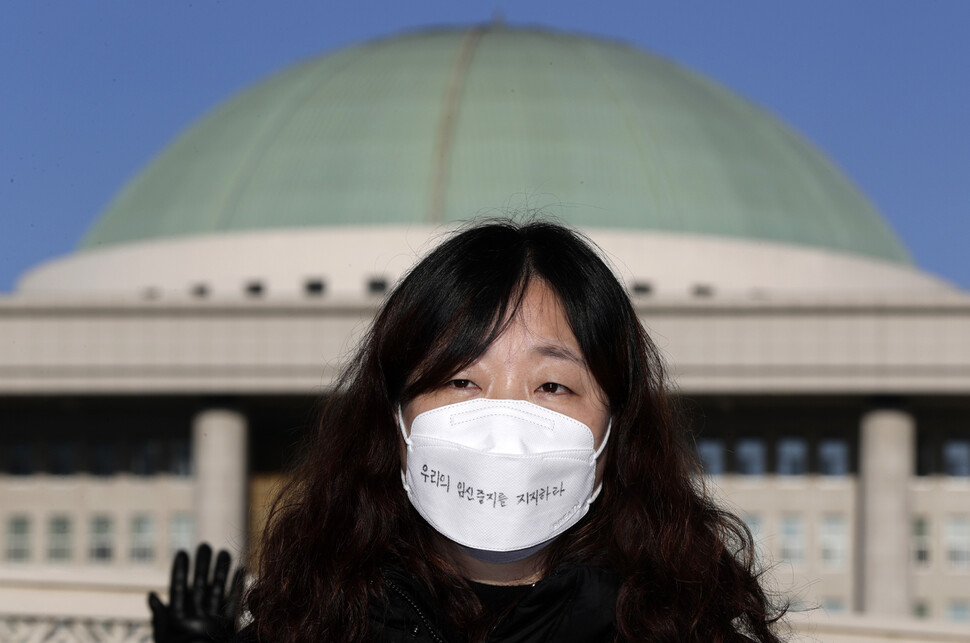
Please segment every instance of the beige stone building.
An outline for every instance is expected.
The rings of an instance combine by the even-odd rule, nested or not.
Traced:
[[[666,61],[620,44],[544,31],[477,28],[414,33],[343,50],[287,70],[227,101],[179,137],[127,186],[70,255],[34,268],[0,306],[0,641],[144,640],[148,636],[145,592],[164,588],[172,551],[203,539],[243,555],[258,535],[267,497],[312,419],[312,413],[387,290],[448,229],[472,217],[535,208],[583,229],[600,245],[630,290],[642,320],[665,353],[692,426],[710,490],[747,520],[774,587],[794,602],[793,626],[806,641],[967,641],[970,632],[970,296],[915,267],[885,221],[828,161],[776,119],[722,87]]]

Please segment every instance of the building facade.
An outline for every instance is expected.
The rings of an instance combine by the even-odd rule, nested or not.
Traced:
[[[73,254],[31,270],[0,310],[0,640],[35,637],[140,639],[147,636],[145,592],[164,589],[172,552],[203,539],[245,556],[254,546],[273,490],[313,421],[313,413],[385,294],[419,256],[465,219],[536,209],[582,229],[598,244],[626,283],[643,322],[666,356],[703,465],[707,489],[747,522],[773,588],[807,610],[829,641],[881,635],[923,640],[966,640],[970,617],[970,297],[916,267],[882,218],[831,164],[774,118],[712,82],[643,52],[611,42],[534,30],[475,28],[416,33],[350,48],[288,70],[235,97],[188,130],[122,191]]]

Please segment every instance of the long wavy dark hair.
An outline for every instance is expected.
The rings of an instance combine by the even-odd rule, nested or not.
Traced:
[[[638,319],[624,288],[590,243],[576,232],[552,222],[492,220],[466,228],[443,242],[415,266],[387,298],[360,347],[322,407],[319,424],[302,461],[275,503],[258,558],[258,576],[247,597],[258,639],[275,643],[306,641],[368,641],[376,635],[368,626],[368,603],[382,599],[381,566],[393,565],[407,571],[434,599],[457,631],[468,633],[469,641],[483,641],[492,620],[454,564],[437,550],[435,532],[414,510],[402,489],[399,435],[394,416],[396,407],[445,382],[484,353],[508,323],[531,280],[542,280],[557,294],[590,370],[607,396],[613,425],[603,475],[603,491],[585,518],[547,547],[542,564],[547,572],[564,562],[578,562],[615,569],[623,578],[616,605],[618,638],[629,641],[664,643],[739,641],[739,632],[762,643],[779,642],[773,626],[780,617],[759,584],[750,534],[739,519],[715,506],[705,494],[690,442],[669,398],[661,358]]]

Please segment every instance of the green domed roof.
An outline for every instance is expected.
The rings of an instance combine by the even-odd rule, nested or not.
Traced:
[[[284,71],[229,100],[180,136],[125,188],[83,239],[82,249],[142,240],[231,231],[312,226],[434,223],[462,220],[507,204],[528,207],[554,205],[551,213],[577,226],[657,230],[789,242],[908,263],[908,254],[877,212],[837,169],[812,147],[770,115],[714,83],[666,61],[624,45],[586,37],[534,30],[482,28],[419,32],[342,50]]]

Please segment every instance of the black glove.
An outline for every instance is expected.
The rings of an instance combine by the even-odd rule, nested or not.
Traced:
[[[172,568],[170,591],[170,604],[166,606],[154,591],[149,593],[148,602],[152,612],[152,628],[155,643],[196,643],[227,642],[234,636],[243,584],[243,569],[237,569],[226,595],[226,583],[232,559],[228,552],[222,549],[217,556],[213,577],[209,581],[209,568],[212,552],[208,544],[202,543],[197,547],[193,585],[188,587],[189,558],[187,552],[181,550],[177,553]]]

